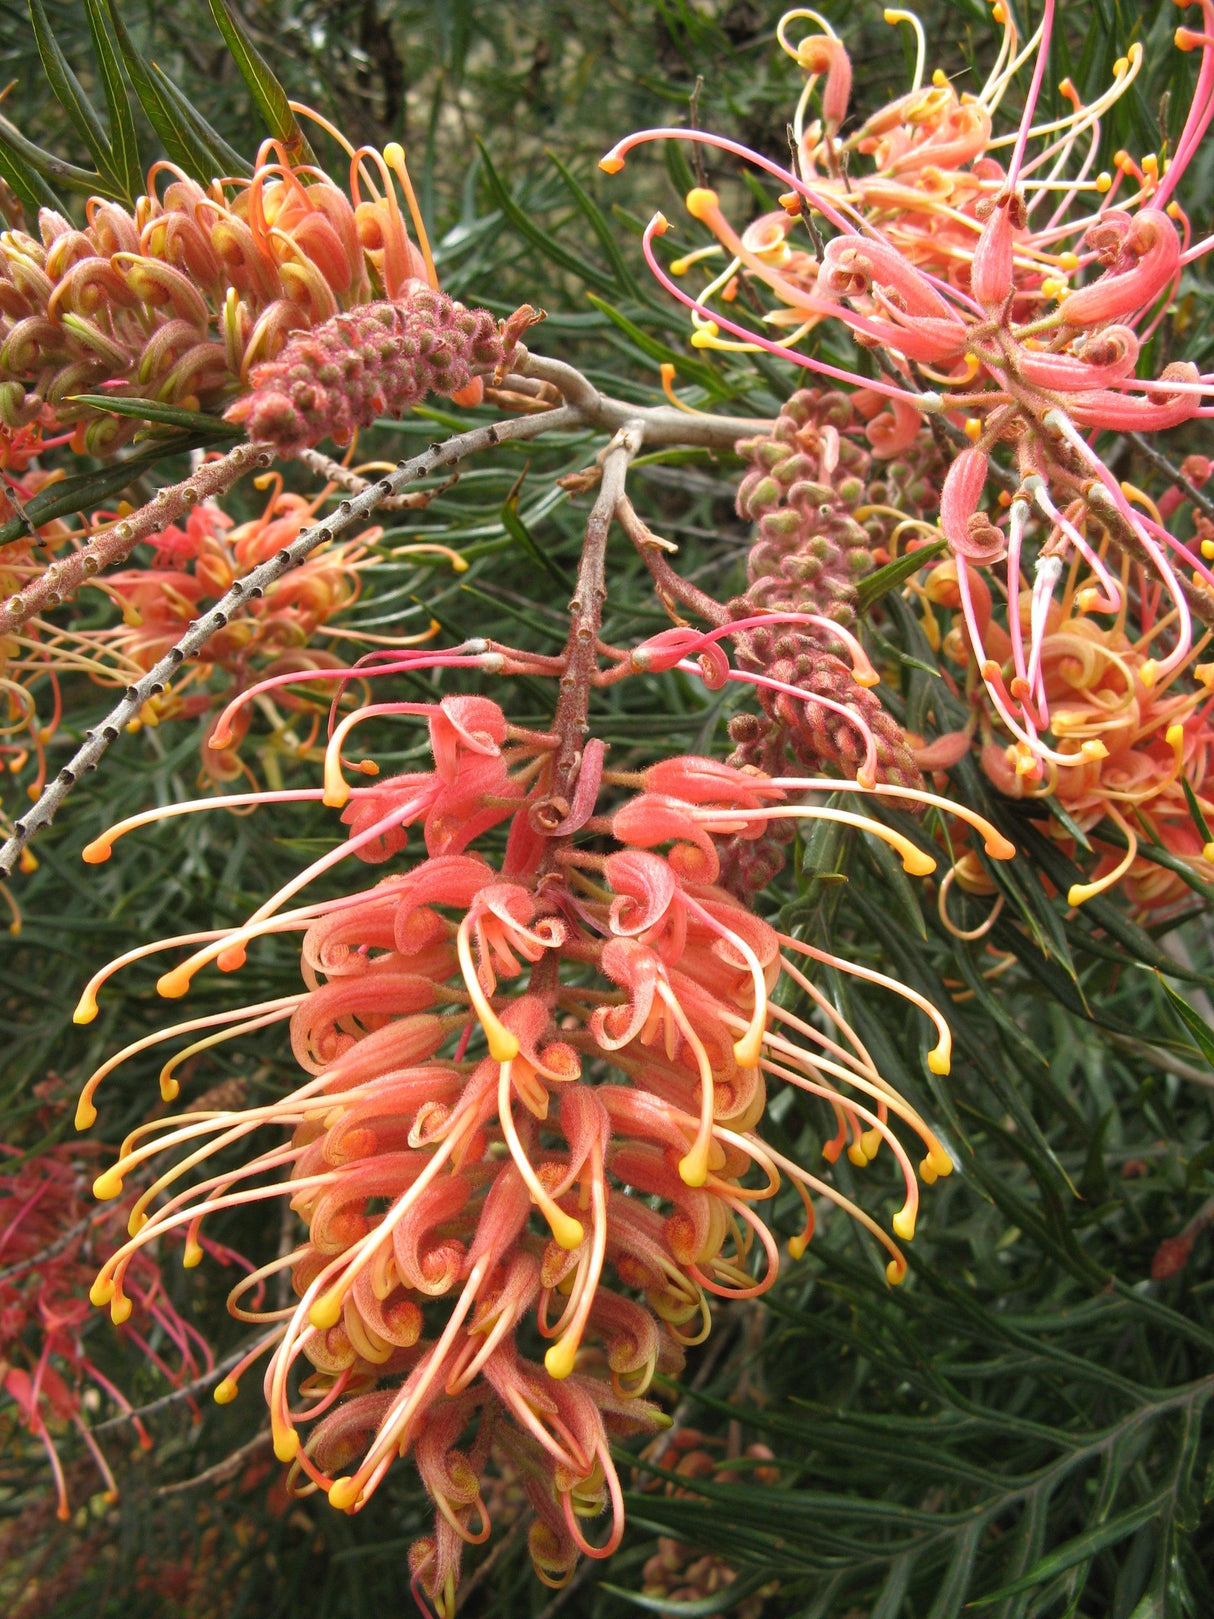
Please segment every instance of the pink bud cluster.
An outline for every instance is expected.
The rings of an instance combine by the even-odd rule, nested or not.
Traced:
[[[665,1420],[645,1396],[657,1371],[673,1371],[710,1330],[712,1298],[753,1298],[775,1281],[780,1251],[760,1212],[788,1178],[800,1193],[806,1224],[788,1247],[799,1258],[814,1228],[812,1192],[847,1208],[888,1250],[890,1281],[901,1280],[906,1260],[879,1224],[756,1134],[772,1076],[825,1101],[836,1130],[822,1152],[866,1165],[885,1143],[900,1173],[896,1235],[913,1236],[919,1180],[890,1119],[921,1137],[925,1182],[949,1172],[952,1160],[922,1118],[884,1081],[843,1017],[808,975],[817,961],[885,985],[931,1017],[938,1039],[927,1059],[937,1073],[949,1068],[948,1025],[917,992],[776,931],[719,885],[721,838],[760,838],[773,817],[843,820],[885,839],[917,875],[934,868],[930,855],[880,822],[801,800],[839,781],[776,780],[696,756],[663,760],[638,775],[611,775],[601,742],[586,740],[572,781],[558,779],[558,738],[512,726],[494,701],[450,696],[438,704],[384,702],[351,712],[331,731],[324,800],[341,811],[350,836],[230,932],[168,941],[198,947],[158,981],[161,994],[178,998],[208,963],[233,972],[264,933],[302,931],[304,992],[166,1030],[192,1039],[162,1070],[162,1094],[172,1099],[182,1058],[230,1034],[285,1022],[305,1081],[289,1096],[256,1108],[189,1112],[136,1131],[94,1188],[105,1199],[164,1152],[172,1164],[135,1202],[128,1241],[103,1267],[90,1296],[124,1318],[128,1269],[159,1234],[185,1229],[187,1264],[200,1259],[199,1226],[216,1211],[288,1197],[305,1227],[293,1251],[255,1271],[232,1292],[230,1308],[267,1329],[243,1366],[269,1352],[264,1384],[277,1449],[299,1490],[323,1490],[338,1510],[359,1511],[399,1456],[411,1453],[436,1507],[435,1529],[411,1551],[413,1580],[442,1614],[452,1613],[462,1549],[489,1536],[484,1479],[499,1464],[522,1483],[534,1513],[529,1546],[540,1577],[559,1585],[582,1553],[602,1557],[619,1545],[624,1513],[610,1442]],[[411,716],[428,722],[434,769],[351,787],[354,727]],[[311,880],[350,858],[395,865],[413,826],[423,835],[423,858],[367,888],[325,901],[299,902]],[[298,1302],[268,1315],[250,1306],[246,1293],[286,1267]],[[240,1167],[210,1160],[268,1128],[274,1139]],[[770,994],[781,977],[809,998],[806,1018],[775,1005]],[[91,1124],[97,1083],[131,1052],[112,1057],[85,1087],[76,1122]],[[1013,851],[984,821],[961,809],[999,859]],[[95,1016],[97,988],[125,957],[90,983],[76,1017]],[[418,653],[405,668],[477,659]],[[234,1399],[243,1365],[218,1387],[217,1400]],[[585,1523],[607,1510],[610,1528],[592,1541]],[[121,825],[85,853],[103,860]],[[527,1338],[548,1343],[541,1361],[527,1353]],[[499,827],[495,854],[473,850]]]
[[[370,425],[378,415],[399,416],[431,392],[459,396],[474,380],[494,371],[505,356],[503,342],[494,318],[484,309],[468,309],[440,291],[414,280],[392,301],[375,302],[338,315],[304,335],[291,338],[277,359],[253,368],[252,391],[227,410],[227,419],[244,424],[252,440],[271,443],[287,457],[330,437],[339,444],[348,443],[356,429]]]

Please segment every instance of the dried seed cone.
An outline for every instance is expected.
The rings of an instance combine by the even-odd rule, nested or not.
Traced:
[[[332,318],[310,332],[291,338],[278,358],[252,370],[253,391],[228,410],[226,419],[244,424],[252,440],[269,442],[288,457],[329,437],[340,444],[381,415],[398,416],[431,392],[456,396],[476,378],[493,372],[504,357],[505,347],[495,319],[484,309],[469,309],[438,290],[414,281],[394,301],[377,301]]]

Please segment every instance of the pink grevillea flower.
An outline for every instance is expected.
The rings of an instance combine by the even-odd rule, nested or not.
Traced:
[[[1134,80],[1143,57],[1137,44],[1116,64],[1111,91],[1087,107],[1064,85],[1073,110],[1061,119],[1033,124],[1054,25],[1054,0],[1047,0],[1038,30],[1021,50],[1009,6],[998,6],[1005,33],[993,74],[977,97],[960,103],[944,79],[922,86],[922,49],[913,89],[848,137],[841,136],[842,44],[828,32],[793,44],[787,30],[807,13],[791,12],[780,29],[781,43],[809,74],[794,128],[800,161],[797,174],[733,142],[690,130],[645,130],[620,142],[601,162],[610,173],[642,142],[695,138],[743,159],[782,184],[790,217],[812,212],[832,234],[818,256],[797,255],[766,215],[759,230],[736,232],[714,192],[698,186],[686,198],[690,214],[710,231],[729,262],[699,297],[686,291],[659,260],[654,242],[669,226],[657,215],[645,233],[645,252],[656,278],[693,313],[695,345],[758,348],[835,380],[858,384],[887,400],[884,454],[912,444],[922,416],[941,416],[973,442],[955,458],[941,491],[940,528],[956,557],[989,566],[1008,555],[1013,573],[1035,551],[1034,615],[1009,617],[1014,667],[1007,677],[983,651],[964,568],[958,576],[964,614],[991,700],[1019,739],[1036,779],[1062,756],[1041,739],[1040,702],[1028,670],[1040,670],[1049,596],[1069,560],[1078,556],[1094,573],[1081,601],[1087,611],[1119,612],[1118,585],[1095,557],[1103,535],[1144,560],[1174,608],[1157,660],[1163,679],[1185,666],[1193,646],[1188,574],[1202,591],[1214,589],[1214,575],[1205,561],[1128,497],[1093,445],[1098,431],[1157,431],[1213,412],[1214,381],[1188,362],[1169,363],[1155,378],[1136,375],[1141,344],[1164,316],[1184,265],[1214,242],[1190,245],[1188,225],[1173,195],[1214,117],[1214,0],[1200,0],[1205,31],[1180,30],[1177,43],[1203,53],[1196,91],[1175,155],[1165,169],[1149,154],[1139,166],[1120,153],[1118,180],[1088,178],[1098,148],[1100,116]],[[894,380],[862,378],[795,346],[825,319],[841,322],[861,345],[884,350]],[[763,324],[784,338],[743,326],[712,301],[740,273],[773,301]],[[1031,61],[1033,76],[1016,131],[995,136],[992,117],[1014,72]],[[1009,512],[990,511],[991,457],[1007,445],[1018,484]],[[855,152],[872,156],[878,172],[862,177],[842,164]],[[821,97],[821,120],[804,123],[815,92]]]
[[[55,1482],[60,1520],[68,1520],[70,1507],[56,1436],[69,1426],[89,1451],[111,1501],[118,1493],[113,1473],[85,1419],[83,1396],[95,1389],[129,1413],[130,1405],[85,1349],[89,1311],[83,1300],[99,1249],[111,1244],[126,1209],[92,1209],[88,1197],[89,1184],[103,1153],[97,1148],[62,1145],[25,1157],[13,1146],[2,1148],[8,1161],[0,1181],[0,1387],[16,1406],[22,1423],[45,1450]],[[197,1331],[179,1316],[166,1294],[154,1259],[143,1253],[131,1269],[124,1333],[173,1386],[187,1382],[214,1365],[209,1346]],[[136,1419],[135,1429],[145,1447],[152,1443]],[[214,1256],[227,1262],[227,1251],[209,1243]]]
[[[930,854],[881,822],[816,800],[858,785],[798,777],[776,780],[696,756],[663,760],[637,776],[612,773],[599,742],[586,742],[571,799],[553,800],[558,739],[511,725],[495,702],[450,696],[437,703],[377,703],[332,728],[324,794],[351,834],[233,929],[143,946],[102,971],[87,987],[77,1015],[87,1022],[110,972],[161,947],[194,947],[160,978],[161,993],[179,998],[203,969],[237,970],[263,933],[302,933],[303,992],[184,1022],[111,1057],[85,1087],[77,1123],[92,1123],[98,1082],[129,1054],[186,1037],[160,1075],[171,1098],[183,1056],[276,1022],[285,1025],[304,1078],[290,1095],[254,1108],[192,1110],[135,1130],[94,1188],[105,1199],[148,1170],[125,1243],[102,1267],[90,1296],[123,1316],[131,1268],[162,1233],[185,1231],[187,1263],[200,1258],[199,1229],[213,1214],[287,1198],[302,1222],[295,1248],[244,1278],[229,1299],[234,1314],[265,1326],[260,1341],[215,1393],[225,1403],[260,1355],[276,1450],[298,1491],[323,1490],[337,1510],[358,1512],[400,1455],[411,1454],[436,1508],[435,1528],[409,1556],[415,1586],[444,1616],[452,1613],[462,1550],[489,1535],[484,1475],[496,1458],[523,1482],[535,1514],[529,1545],[540,1578],[562,1584],[580,1555],[607,1556],[624,1530],[612,1440],[664,1424],[646,1395],[656,1371],[673,1371],[710,1330],[713,1298],[753,1298],[775,1281],[780,1250],[761,1213],[787,1177],[802,1195],[806,1225],[788,1246],[798,1258],[812,1234],[815,1195],[846,1209],[887,1249],[889,1281],[901,1280],[923,1182],[951,1171],[950,1154],[926,1120],[891,1087],[815,978],[820,965],[856,975],[904,999],[932,1028],[929,1067],[947,1073],[951,1039],[942,1015],[915,991],[775,929],[718,884],[720,840],[761,836],[773,817],[836,820],[885,840],[917,875],[934,868]],[[893,1233],[758,1135],[770,1079],[786,1081],[826,1104],[825,1157],[867,1165],[884,1145],[897,1170]],[[360,721],[428,723],[434,770],[353,786]],[[375,885],[309,902],[309,883],[353,858],[391,867]],[[526,665],[526,657],[476,649],[399,661],[396,667]],[[262,1313],[246,1295],[285,1269],[296,1298],[285,1310]],[[999,859],[1014,851],[982,818],[957,808]],[[517,1339],[526,1317],[547,1345],[541,1361],[525,1356]],[[782,979],[805,997],[799,1012],[772,997]],[[425,847],[410,861],[406,836],[420,826]],[[88,852],[102,859],[124,824]],[[918,1171],[902,1139],[920,1139]]]

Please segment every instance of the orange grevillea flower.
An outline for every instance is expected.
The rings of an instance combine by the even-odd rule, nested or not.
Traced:
[[[801,1193],[806,1225],[788,1246],[799,1258],[813,1230],[815,1195],[847,1209],[887,1249],[889,1281],[900,1281],[918,1210],[919,1186],[951,1171],[951,1156],[927,1121],[889,1085],[814,975],[825,964],[904,996],[932,1028],[929,1067],[948,1072],[951,1036],[941,1014],[913,990],[768,925],[720,885],[719,839],[760,836],[773,817],[839,821],[886,840],[914,874],[934,868],[929,853],[875,819],[816,801],[823,792],[864,791],[855,783],[764,776],[698,757],[667,758],[632,776],[611,773],[600,741],[587,740],[570,793],[553,797],[556,738],[515,727],[487,697],[372,703],[333,726],[322,793],[350,835],[255,910],[242,927],[141,946],[94,977],[76,1014],[87,1022],[106,977],[127,963],[173,945],[191,952],[159,978],[161,994],[181,998],[202,970],[237,971],[265,933],[302,933],[304,989],[270,1001],[187,1020],[110,1058],[84,1087],[76,1123],[91,1125],[104,1076],[137,1051],[186,1037],[160,1073],[164,1097],[175,1098],[184,1056],[259,1027],[285,1025],[304,1078],[291,1095],[252,1109],[188,1111],[133,1131],[94,1189],[107,1199],[153,1162],[165,1166],[132,1206],[129,1240],[102,1267],[91,1296],[122,1320],[128,1309],[127,1270],[160,1234],[183,1229],[193,1264],[203,1221],[225,1209],[287,1198],[303,1222],[296,1248],[252,1273],[231,1295],[233,1312],[266,1328],[245,1365],[269,1355],[263,1381],[277,1449],[298,1490],[323,1490],[338,1510],[359,1511],[398,1456],[410,1452],[436,1507],[435,1529],[410,1554],[415,1583],[443,1615],[452,1612],[462,1547],[490,1534],[482,1481],[492,1453],[506,1458],[536,1511],[529,1544],[540,1577],[561,1584],[581,1553],[602,1557],[619,1544],[624,1514],[610,1441],[665,1420],[646,1396],[656,1370],[671,1369],[710,1331],[712,1299],[755,1297],[775,1281],[780,1251],[761,1213],[787,1178]],[[776,1079],[821,1100],[831,1124],[822,1152],[865,1166],[884,1148],[899,1176],[893,1233],[759,1135],[768,1083]],[[353,786],[359,728],[373,720],[428,724],[434,768]],[[400,655],[380,673],[444,666],[502,671],[516,659],[475,642],[450,652]],[[324,901],[307,898],[312,881],[355,860],[388,868],[378,882]],[[246,1291],[287,1268],[297,1302],[267,1316],[248,1304]],[[687,645],[660,637],[632,654],[637,667],[668,665]],[[1014,851],[982,818],[958,809],[1000,859]],[[523,1354],[517,1332],[528,1315],[547,1347],[540,1361]],[[119,825],[85,852],[92,862],[152,813]],[[219,799],[232,805],[322,796],[316,791]],[[255,691],[239,697],[217,727],[218,744]],[[772,996],[781,981],[805,997],[799,1012]],[[221,1402],[235,1397],[242,1366],[216,1390]],[[592,1540],[586,1524],[605,1511],[610,1524]],[[896,795],[940,804],[932,794],[899,788]],[[919,1139],[918,1171],[902,1140]]]
[[[49,209],[40,210],[37,237],[16,229],[0,233],[0,422],[11,431],[51,416],[56,424],[76,427],[72,445],[78,452],[105,456],[128,439],[137,423],[78,403],[74,397],[99,392],[198,409],[220,408],[253,385],[255,368],[275,360],[292,333],[329,329],[336,316],[377,299],[410,303],[422,287],[438,288],[430,249],[400,146],[354,148],[326,124],[349,158],[348,190],[313,165],[292,164],[279,141],[263,142],[251,178],[217,178],[204,188],[165,160],[154,166],[132,213],[112,201],[90,198],[84,230]],[[470,386],[471,376],[430,364],[423,380],[437,388],[450,379],[453,393]],[[408,236],[397,187],[412,218],[418,246]],[[342,352],[347,372],[360,357]]]
[[[96,1264],[96,1252],[113,1241],[115,1223],[121,1228],[121,1210],[97,1210],[90,1205],[89,1186],[102,1153],[97,1148],[59,1145],[25,1158],[12,1145],[1,1149],[8,1159],[0,1179],[0,1386],[17,1407],[22,1423],[45,1449],[56,1484],[59,1518],[70,1517],[64,1471],[54,1436],[70,1424],[91,1454],[111,1500],[117,1492],[113,1474],[83,1415],[82,1397],[90,1387],[112,1398],[123,1412],[132,1410],[123,1395],[89,1357],[84,1336],[90,1316],[83,1297]],[[174,1385],[185,1383],[214,1364],[207,1342],[173,1308],[151,1255],[139,1255],[131,1271],[129,1294],[134,1319],[124,1330],[151,1363]],[[229,1253],[211,1244],[212,1253],[226,1263]],[[140,1441],[150,1447],[150,1439],[135,1418]],[[144,1335],[153,1330],[158,1348]]]
[[[1050,746],[1040,731],[1040,630],[1061,569],[1075,556],[1088,566],[1087,609],[1116,615],[1122,606],[1118,580],[1097,554],[1105,531],[1144,557],[1172,603],[1169,637],[1156,656],[1163,678],[1186,665],[1192,650],[1192,616],[1180,575],[1191,572],[1199,590],[1214,590],[1208,562],[1127,495],[1090,440],[1098,429],[1155,431],[1210,414],[1214,381],[1188,362],[1169,363],[1158,377],[1138,377],[1139,351],[1170,305],[1184,267],[1208,250],[1214,239],[1194,243],[1175,191],[1214,119],[1214,0],[1200,0],[1205,31],[1178,30],[1177,45],[1202,52],[1194,98],[1172,161],[1118,155],[1118,178],[1089,178],[1098,150],[1100,117],[1134,80],[1143,56],[1137,44],[1117,63],[1110,92],[1086,106],[1064,85],[1073,110],[1061,119],[1034,124],[1054,24],[1055,0],[1046,0],[1036,33],[1021,47],[1010,3],[999,2],[1003,41],[992,75],[977,96],[959,98],[946,83],[922,84],[922,55],[912,91],[846,137],[840,134],[851,83],[845,49],[813,12],[790,12],[780,39],[809,75],[796,126],[801,169],[798,175],[737,143],[691,130],[645,130],[624,139],[601,162],[612,173],[636,145],[656,139],[703,139],[757,167],[787,188],[781,201],[791,220],[811,212],[832,233],[819,252],[789,249],[788,228],[769,215],[739,235],[710,189],[693,189],[686,204],[728,256],[727,269],[695,297],[658,260],[654,242],[669,226],[656,215],[645,232],[646,258],[661,284],[692,311],[697,345],[760,348],[827,377],[861,386],[887,403],[877,422],[888,454],[914,443],[924,416],[940,416],[972,441],[955,456],[940,489],[939,527],[956,557],[987,566],[1007,557],[1012,578],[1035,549],[1033,592],[1038,608],[1023,630],[1018,612],[1010,615],[1014,673],[1009,683],[984,645],[964,568],[957,574],[968,630],[992,704],[1024,748],[1033,774],[1076,766],[1074,756]],[[825,318],[841,322],[861,345],[884,350],[893,379],[862,377],[794,347]],[[741,272],[775,301],[763,324],[793,331],[779,342],[726,316],[711,300]],[[995,136],[992,117],[1014,72],[1031,64],[1030,88],[1017,129]],[[1009,444],[1017,485],[1008,511],[986,511],[992,454]],[[873,158],[875,174],[843,178],[843,162],[855,151]],[[826,30],[792,45],[787,28],[804,17]],[[807,127],[803,115],[817,93],[822,116]]]

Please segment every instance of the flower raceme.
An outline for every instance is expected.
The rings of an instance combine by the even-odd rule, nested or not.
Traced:
[[[919,1186],[951,1171],[950,1155],[924,1118],[881,1077],[864,1045],[814,979],[815,963],[851,973],[908,998],[934,1029],[930,1068],[947,1073],[951,1039],[941,1014],[912,990],[772,927],[719,885],[719,840],[761,836],[772,818],[832,819],[886,840],[918,875],[935,864],[918,844],[822,795],[863,791],[856,783],[766,776],[697,757],[667,758],[634,775],[606,770],[601,743],[586,742],[570,799],[554,800],[555,737],[518,728],[486,697],[447,697],[437,703],[376,703],[345,717],[331,733],[323,799],[341,814],[349,837],[260,906],[241,928],[140,947],[96,975],[76,1014],[88,1022],[109,973],[170,944],[193,952],[159,979],[161,993],[178,998],[208,965],[234,971],[263,934],[302,933],[303,992],[178,1025],[113,1056],[84,1088],[76,1123],[92,1123],[98,1084],[122,1059],[181,1035],[189,1041],[161,1069],[162,1094],[172,1100],[184,1057],[259,1028],[285,1024],[304,1080],[288,1097],[255,1108],[191,1110],[134,1130],[94,1188],[105,1199],[162,1163],[132,1208],[129,1239],[100,1270],[91,1298],[124,1318],[129,1270],[161,1234],[185,1230],[187,1265],[201,1258],[199,1228],[210,1215],[286,1197],[304,1224],[295,1249],[246,1277],[230,1296],[232,1312],[265,1328],[259,1343],[215,1392],[224,1403],[260,1354],[276,1449],[300,1491],[323,1490],[338,1510],[358,1511],[398,1457],[410,1452],[436,1507],[435,1529],[411,1550],[414,1583],[444,1615],[452,1611],[462,1548],[489,1535],[483,1481],[492,1456],[523,1484],[534,1511],[530,1551],[542,1579],[562,1584],[581,1552],[602,1557],[618,1546],[624,1517],[610,1441],[664,1423],[647,1391],[710,1331],[712,1298],[752,1298],[775,1281],[780,1252],[762,1213],[787,1179],[800,1195],[805,1223],[788,1248],[798,1258],[813,1232],[815,1196],[847,1209],[887,1250],[889,1281],[900,1281],[918,1210]],[[832,1124],[823,1155],[867,1165],[884,1145],[903,1182],[892,1235],[828,1184],[763,1142],[759,1130],[772,1078],[820,1099]],[[351,755],[363,722],[421,719],[428,725],[434,769],[358,785]],[[390,868],[377,884],[309,900],[312,881],[352,860]],[[441,655],[418,651],[381,668],[504,667],[504,655],[471,648]],[[287,1268],[296,1302],[268,1315],[250,1306],[247,1291]],[[999,859],[1014,851],[982,818],[957,807]],[[85,853],[94,862],[152,813],[116,827]],[[781,980],[804,998],[800,1013],[772,997]],[[409,830],[419,831],[425,852],[401,865]],[[609,1529],[591,1540],[586,1524],[606,1510]],[[917,1173],[902,1137],[920,1140]],[[221,719],[219,741],[249,693]]]
[[[1188,575],[1199,593],[1214,589],[1209,562],[1131,500],[1090,442],[1098,430],[1152,432],[1214,413],[1205,401],[1214,384],[1187,361],[1170,364],[1155,379],[1137,376],[1140,349],[1166,313],[1183,269],[1214,242],[1195,242],[1174,192],[1214,118],[1214,0],[1200,0],[1204,30],[1178,30],[1177,45],[1202,52],[1195,96],[1171,162],[1118,154],[1117,175],[1089,178],[1098,152],[1101,116],[1136,78],[1143,54],[1137,45],[1117,64],[1110,92],[1085,106],[1067,80],[1061,90],[1073,110],[1062,118],[1034,124],[1056,10],[1047,0],[1037,32],[1021,47],[1009,3],[999,2],[1003,41],[991,76],[976,97],[959,97],[940,74],[924,85],[922,30],[906,11],[890,17],[914,26],[921,45],[913,89],[844,138],[840,132],[851,82],[844,47],[815,12],[790,12],[779,29],[782,44],[809,75],[793,127],[800,162],[797,174],[728,140],[689,130],[644,130],[617,144],[600,165],[614,173],[634,147],[649,140],[693,138],[745,159],[785,186],[782,209],[737,233],[714,192],[699,186],[687,195],[688,210],[717,241],[664,269],[653,243],[668,225],[657,215],[645,233],[646,254],[655,276],[692,312],[697,346],[759,348],[886,400],[874,453],[896,456],[914,443],[925,415],[938,417],[972,441],[954,457],[941,490],[939,527],[956,558],[986,566],[1006,559],[1015,577],[1035,546],[1034,613],[1024,628],[1013,611],[1008,674],[984,647],[961,569],[962,608],[990,699],[1022,748],[1021,769],[1033,780],[1080,762],[1041,737],[1041,635],[1051,591],[1072,557],[1091,570],[1078,598],[1083,612],[1119,613],[1120,587],[1098,553],[1108,540],[1142,559],[1174,607],[1169,640],[1155,666],[1163,680],[1189,662],[1193,642]],[[823,320],[841,321],[860,345],[883,350],[891,380],[863,378],[795,348]],[[723,314],[741,274],[774,300],[762,325],[789,335],[771,338]],[[993,116],[1015,72],[1031,65],[1031,85],[1017,130],[995,136]],[[995,449],[1009,444],[1017,483],[1009,509],[985,510]],[[722,250],[728,263],[696,297],[674,277]],[[790,246],[789,235],[807,212],[835,233],[814,253]],[[825,30],[793,44],[788,29],[808,17]],[[865,175],[842,167],[853,154],[871,157],[875,172]],[[805,122],[814,94],[820,97],[821,118]]]
[[[485,311],[469,311],[441,292],[400,146],[354,148],[326,124],[349,158],[349,195],[318,167],[292,165],[279,141],[263,142],[251,178],[214,179],[206,189],[165,160],[155,165],[132,212],[100,198],[89,199],[84,230],[47,208],[40,211],[37,237],[15,229],[0,234],[0,423],[11,431],[32,424],[72,428],[76,453],[107,456],[129,438],[137,422],[80,403],[77,396],[99,393],[211,411],[244,394],[236,418],[287,452],[338,432],[345,437],[384,411],[398,412],[432,388],[471,403],[481,398],[480,378],[503,359],[496,323]],[[397,194],[400,185],[419,243],[410,240]]]

